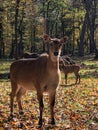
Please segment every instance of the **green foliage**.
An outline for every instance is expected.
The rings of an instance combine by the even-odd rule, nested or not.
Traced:
[[[20,0],[19,6],[18,9],[19,10],[17,24],[17,29],[18,33],[17,40],[18,38],[17,44],[21,42],[24,49],[24,51],[31,51],[31,47],[34,46],[35,46],[35,48],[38,52],[42,52],[43,51],[42,39],[39,37],[42,37],[43,33],[47,33],[51,35],[52,37],[56,36],[57,37],[61,37],[64,35],[66,35],[70,37],[69,44],[73,45],[69,48],[67,48],[67,44],[65,50],[70,50],[70,52],[71,52],[73,48],[71,47],[75,46],[75,49],[78,49],[78,44],[77,39],[79,42],[80,34],[81,32],[84,19],[84,18],[86,11],[84,8],[83,1],[81,0],[45,0],[41,1],[37,0],[35,1],[31,0],[25,1],[27,0]],[[2,42],[3,46],[0,43],[1,53],[2,55],[9,56],[12,50],[12,44],[13,42],[15,48],[15,26],[16,2],[15,0],[6,0],[4,1],[0,1],[1,2],[0,7],[0,14],[3,28],[2,30],[3,36]],[[15,49],[13,49],[14,53],[15,55]],[[87,48],[84,50],[87,51]],[[46,24],[45,22],[44,20],[46,20]],[[97,36],[96,34],[96,38],[97,40]],[[85,36],[86,38],[87,40],[87,36]],[[98,6],[98,5],[96,6],[97,8]],[[88,35],[87,32],[86,35]],[[96,21],[97,23],[97,18]],[[96,33],[97,35],[97,30]],[[22,33],[22,37],[21,35]],[[21,40],[22,38],[22,42]]]
[[[7,61],[3,60],[1,61],[0,62],[0,74],[9,73],[10,69],[9,71],[10,66],[13,61]]]

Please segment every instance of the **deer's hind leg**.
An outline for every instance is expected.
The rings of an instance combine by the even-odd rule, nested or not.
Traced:
[[[80,84],[80,74],[78,74],[78,80]]]
[[[13,116],[13,109],[14,103],[14,99],[18,91],[18,87],[16,82],[12,81],[11,82],[11,86],[12,88],[10,96],[10,116],[14,117]]]
[[[66,73],[65,75],[65,84],[67,84],[67,79],[68,75]]]
[[[16,98],[18,103],[19,111],[20,114],[23,114],[23,110],[21,100],[22,96],[26,93],[26,89],[25,89],[21,87],[17,93]]]
[[[80,83],[80,75],[79,74],[75,74],[76,78],[76,84],[79,83]]]

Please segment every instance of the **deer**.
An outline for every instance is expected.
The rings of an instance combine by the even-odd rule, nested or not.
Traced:
[[[13,117],[13,111],[14,99],[16,96],[16,100],[18,104],[20,114],[23,114],[22,102],[21,100],[22,96],[26,93],[27,90],[35,90],[37,93],[37,97],[39,104],[39,116],[38,125],[41,126],[42,126],[42,118],[44,105],[43,101],[43,97],[45,93],[48,94],[49,98],[50,113],[51,115],[50,123],[53,125],[55,124],[54,111],[55,99],[58,86],[59,87],[61,76],[59,66],[59,58],[61,53],[61,49],[64,42],[66,42],[67,38],[66,36],[60,39],[56,38],[51,38],[49,35],[45,34],[44,33],[43,40],[45,44],[49,44],[49,53],[47,54],[40,54],[42,55],[37,58],[34,58],[20,59],[16,61],[13,62],[10,67],[10,76],[11,86],[10,105],[10,116]]]
[[[75,84],[80,83],[80,76],[79,72],[80,70],[80,66],[76,64],[68,65],[65,64],[64,61],[63,61],[60,67],[60,69],[65,75],[65,84],[67,84],[67,81],[68,73],[74,73],[76,77],[76,81]]]

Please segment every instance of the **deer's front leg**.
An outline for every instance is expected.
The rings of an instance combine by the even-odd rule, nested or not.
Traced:
[[[51,123],[53,126],[55,124],[54,113],[54,111],[55,99],[56,92],[53,92],[49,94],[50,107],[51,117],[51,119],[49,123]]]
[[[39,92],[37,92],[37,96],[39,103],[39,108],[40,114],[39,121],[38,125],[42,126],[42,115],[44,106],[43,101],[43,94]]]
[[[67,74],[65,74],[65,84],[67,84]]]
[[[80,75],[78,75],[79,79],[79,84],[80,82]]]
[[[79,79],[79,75],[77,74],[75,74],[76,78],[76,85]]]
[[[77,74],[77,80],[79,84],[80,82],[80,76],[81,75]]]

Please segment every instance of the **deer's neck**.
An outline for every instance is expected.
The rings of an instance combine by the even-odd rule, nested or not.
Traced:
[[[49,68],[56,70],[60,69],[59,68],[59,57],[57,57],[54,61],[51,56],[52,55],[49,55],[48,60],[48,64],[47,64]]]

